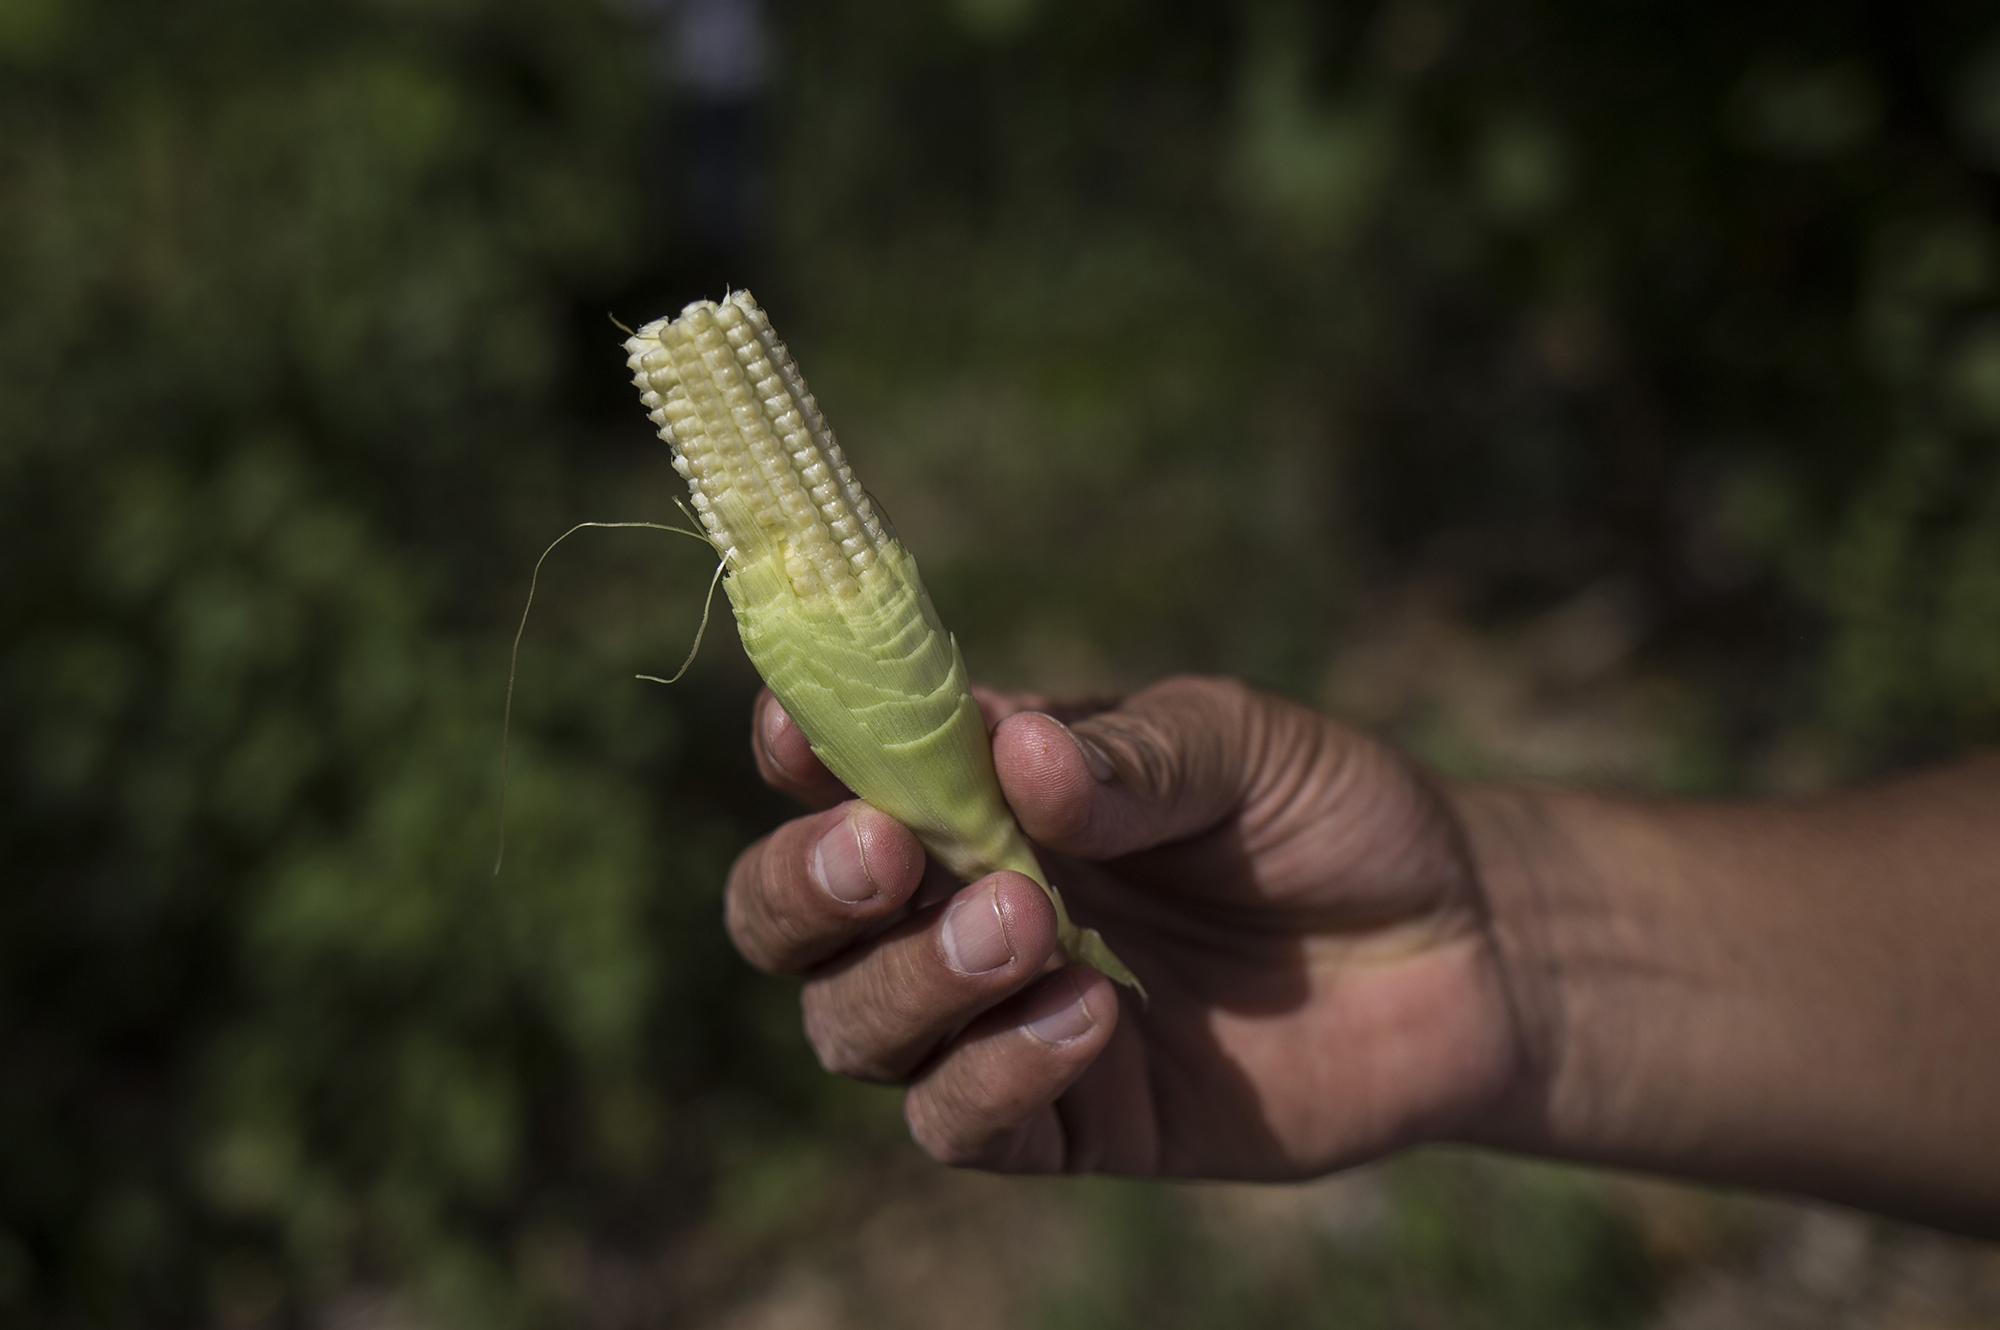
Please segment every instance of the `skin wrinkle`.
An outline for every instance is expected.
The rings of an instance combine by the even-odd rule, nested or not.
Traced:
[[[905,1101],[905,1124],[912,1138],[924,1152],[938,1162],[949,1165],[953,1163],[951,1144],[931,1125],[938,1112],[937,1101],[942,1093],[933,1089],[929,1094],[910,1094]]]
[[[1673,870],[1672,845],[1627,811],[1586,796],[1549,796],[1546,827],[1567,846],[1567,861],[1580,883],[1562,886],[1550,905],[1560,926],[1544,934],[1563,982],[1562,999],[1569,1015],[1565,1073],[1551,1082],[1550,1099],[1562,1131],[1592,1138],[1622,1130],[1616,1123],[1647,1124],[1642,1131],[1690,1150],[1704,1149],[1700,1116],[1672,1106],[1688,1083],[1656,1085],[1645,1069],[1652,1050],[1627,1037],[1602,1038],[1604,1031],[1630,1031],[1642,1021],[1657,1030],[1652,1042],[1660,1046],[1691,1037],[1699,1043],[1704,1028],[1717,1023],[1734,1027],[1757,1018],[1756,1009],[1728,995],[1730,987],[1712,962],[1738,943],[1728,928],[1702,927],[1669,952],[1657,948],[1654,938],[1673,929],[1668,900],[1684,895],[1688,886]],[[1589,823],[1609,827],[1620,850],[1609,864],[1574,828]],[[1531,846],[1530,852],[1546,862],[1552,851]]]
[[[1191,692],[1201,698],[1202,680],[1178,679],[1161,684],[1134,698],[1130,706],[1156,705],[1165,715],[1193,713],[1194,721],[1187,728],[1204,739],[1192,748],[1177,742],[1160,714],[1129,709],[1110,710],[1075,727],[1110,749],[1119,773],[1120,796],[1139,798],[1152,805],[1154,823],[1205,831],[1233,814],[1242,804],[1246,793],[1243,783],[1233,775],[1228,755],[1220,750],[1220,733],[1238,724],[1248,732],[1253,750],[1260,741],[1258,725],[1242,725],[1245,707],[1216,707],[1205,700],[1190,701]],[[1220,724],[1214,723],[1216,711],[1221,711]]]
[[[1283,827],[1306,803],[1324,798],[1330,807],[1339,805],[1339,791],[1347,784],[1353,755],[1325,742],[1323,735],[1291,727],[1292,739],[1283,745],[1283,756],[1273,757],[1274,740],[1268,737],[1278,728],[1267,723],[1254,727],[1259,737],[1250,749],[1249,761],[1258,778],[1252,781],[1239,807],[1245,841],[1259,847],[1275,827]],[[1287,838],[1297,838],[1301,829],[1294,825]]]
[[[1268,722],[1242,723],[1254,756],[1244,765],[1265,774],[1231,812],[1241,820],[1229,833],[1245,842],[1242,853],[1254,862],[1268,862],[1295,853],[1324,859],[1316,840],[1326,834],[1324,823],[1302,817],[1308,803],[1360,805],[1341,815],[1347,824],[1373,826],[1378,838],[1398,846],[1423,845],[1419,824],[1424,817],[1412,817],[1387,835],[1372,806],[1397,802],[1367,793],[1382,782],[1366,783],[1356,774],[1361,762],[1353,745],[1329,745],[1316,733],[1293,724],[1282,731],[1295,737],[1277,753],[1269,736],[1281,730]],[[1259,909],[1239,910],[1227,902],[1189,901],[1191,911],[1256,927],[1263,921],[1286,937],[1296,926]],[[1324,925],[1331,931],[1359,932],[1381,923],[1345,903],[1329,913]],[[1195,851],[1214,833],[1206,829],[1196,835],[1120,861],[1139,866],[1148,852],[1164,860]],[[1432,923],[1461,917],[1450,905],[1447,883],[1452,873],[1463,874],[1462,863],[1422,869],[1424,877],[1437,872],[1440,908]],[[1426,804],[1432,793],[1426,788],[1413,792],[1396,782],[1405,803],[1415,802],[1429,818],[1437,816]],[[1387,870],[1363,863],[1355,875]],[[1202,941],[1203,929],[1189,929],[1190,941]],[[1405,912],[1399,907],[1384,910],[1384,918]],[[1265,708],[1250,707],[1250,714],[1260,714]]]
[[[1399,769],[1362,771],[1363,764],[1374,768],[1373,753],[1352,756],[1341,765],[1346,783],[1332,786],[1328,802],[1333,806],[1352,805],[1355,810],[1342,820],[1350,841],[1366,827],[1373,835],[1361,844],[1348,846],[1349,864],[1345,877],[1361,880],[1392,880],[1414,885],[1432,877],[1433,864],[1409,862],[1412,850],[1421,855],[1428,851],[1443,823],[1430,790]],[[1453,864],[1451,873],[1438,873],[1435,890],[1440,896],[1464,882],[1463,864]]]
[[[903,1078],[929,1053],[930,1041],[923,1037],[911,1005],[914,995],[922,993],[923,972],[914,965],[912,938],[888,952],[883,966],[853,968],[810,982],[802,999],[808,1012],[820,1014],[812,1026],[825,1032],[840,1012],[858,1003],[874,1017],[872,1026],[822,1035],[846,1070],[836,1073],[875,1083],[892,1083]]]
[[[1561,1011],[1533,1011],[1511,978],[1489,889],[1476,852],[1467,820],[1462,811],[1451,821],[1452,857],[1465,867],[1472,887],[1467,905],[1474,917],[1469,930],[1491,939],[1488,956],[1492,982],[1499,993],[1506,1012],[1505,1028],[1509,1034],[1506,1071],[1501,1076],[1502,1085],[1513,1086],[1531,1084],[1537,1077],[1536,1029],[1542,1028],[1552,1032],[1544,1038],[1560,1039]],[[1441,807],[1452,807],[1450,789],[1433,785],[1433,793]]]
[[[1548,883],[1577,852],[1559,834],[1544,806],[1515,792],[1466,787],[1456,799],[1483,898],[1487,900],[1506,998],[1527,1069],[1502,1112],[1470,1134],[1502,1145],[1533,1140],[1563,1117],[1593,1118],[1598,1112],[1588,1073],[1577,1065],[1570,979],[1573,959],[1551,936],[1560,915]],[[1530,870],[1533,863],[1549,864],[1556,871],[1545,874]]]

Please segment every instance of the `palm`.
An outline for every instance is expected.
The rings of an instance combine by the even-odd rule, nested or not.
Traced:
[[[1067,1168],[1243,1178],[1311,1175],[1447,1128],[1504,1083],[1516,1046],[1476,887],[1451,815],[1411,767],[1386,749],[1298,708],[1287,708],[1260,773],[1232,817],[1198,837],[1102,863],[1054,857],[1051,866],[1080,916],[1101,928],[1149,985],[1150,1004],[1131,1001],[1107,1051],[1056,1107]]]

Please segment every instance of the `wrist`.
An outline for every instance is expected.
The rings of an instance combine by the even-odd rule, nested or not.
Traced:
[[[1514,787],[1452,784],[1445,792],[1461,827],[1476,891],[1501,978],[1501,989],[1516,1047],[1513,1077],[1464,1133],[1469,1143],[1547,1154],[1550,1107],[1568,1068],[1569,1001],[1552,937],[1558,904],[1577,890],[1556,867],[1562,860],[1559,836],[1545,803],[1531,791]]]
[[[1464,1139],[1520,1152],[1801,1193],[1993,1232],[2000,1174],[1985,1146],[2000,1098],[2000,1065],[1974,1052],[1990,1046],[1990,1014],[2000,993],[1989,958],[2000,912],[1993,871],[1965,851],[1985,843],[1995,783],[1948,774],[1850,797],[1789,804],[1709,805],[1629,800],[1529,787],[1461,787],[1448,793],[1461,822],[1521,1049],[1518,1075]]]
[[[1729,1005],[1730,997],[1700,955],[1673,940],[1686,932],[1670,845],[1641,806],[1576,792],[1525,786],[1454,787],[1449,796],[1461,822],[1518,1042],[1517,1075],[1467,1135],[1468,1142],[1532,1154],[1584,1161],[1632,1162],[1634,1146],[1698,1153],[1704,1027]]]

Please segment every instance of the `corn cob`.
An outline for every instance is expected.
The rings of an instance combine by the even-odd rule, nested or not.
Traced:
[[[748,656],[828,768],[858,796],[912,828],[932,857],[962,881],[1007,868],[1035,879],[1054,906],[1063,953],[1137,989],[1139,983],[1094,930],[1076,926],[1003,800],[993,765],[989,737],[955,639],[942,626],[913,560],[860,485],[790,355],[752,295],[738,290],[718,302],[691,302],[677,318],[649,322],[627,341],[628,363],[646,408],[691,490],[695,516],[727,566],[724,583]]]

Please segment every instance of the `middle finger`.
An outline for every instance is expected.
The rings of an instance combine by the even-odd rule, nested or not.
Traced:
[[[809,977],[801,997],[808,1040],[826,1070],[866,1081],[902,1080],[948,1037],[991,1006],[1029,983],[1046,968],[1056,947],[1056,921],[1044,891],[1020,873],[1000,871],[959,890],[940,910],[926,911]]]

